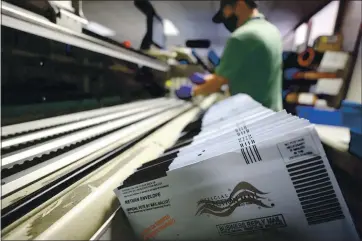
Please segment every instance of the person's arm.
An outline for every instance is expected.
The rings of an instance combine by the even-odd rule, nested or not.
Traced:
[[[221,59],[220,64],[216,69],[216,74],[207,75],[205,78],[205,83],[201,85],[194,87],[193,92],[194,95],[205,95],[220,91],[222,86],[229,83],[229,79],[233,76],[235,76],[235,73],[239,70],[241,66],[241,62],[245,53],[242,50],[246,48],[241,48],[241,41],[231,36],[228,40],[226,45]]]
[[[220,91],[222,85],[228,84],[228,80],[220,76],[213,74],[211,74],[204,77],[205,83],[200,85],[195,86],[193,89],[193,95],[197,96],[198,95],[206,95]]]
[[[255,43],[257,42],[253,35],[245,35],[242,39],[238,39],[234,37],[229,38],[226,45],[221,59],[220,64],[216,69],[216,73],[203,77],[203,80],[197,79],[197,81],[192,81],[197,85],[193,86],[185,86],[176,91],[176,95],[180,98],[190,98],[193,96],[202,95],[206,95],[220,91],[221,87],[226,84],[230,84],[230,82],[235,81],[235,76],[237,76],[239,81],[239,79],[248,79],[248,72],[250,72],[250,67],[248,61],[253,58],[250,54],[254,51]],[[245,74],[244,72],[240,70],[245,70]]]

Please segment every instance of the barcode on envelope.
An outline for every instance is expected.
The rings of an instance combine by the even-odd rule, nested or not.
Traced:
[[[313,225],[328,222],[339,219],[343,219],[344,215],[336,195],[324,164],[323,159],[319,156],[309,158],[293,163],[286,165],[288,172],[296,192],[299,200],[307,221],[309,225]]]
[[[246,164],[250,164],[262,161],[259,151],[251,134],[249,130],[246,125],[245,125],[235,129],[241,149],[240,149],[246,163]]]
[[[261,161],[262,161],[262,159],[258,150],[258,149],[255,144],[254,145],[244,146],[241,147],[241,152],[245,160],[246,164],[250,164],[255,163]]]

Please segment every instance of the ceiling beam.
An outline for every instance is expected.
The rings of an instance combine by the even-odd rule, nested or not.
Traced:
[[[288,32],[283,36],[283,40],[284,39],[294,32],[301,24],[306,23],[317,13],[320,11],[331,2],[333,1],[331,0],[325,0],[321,6],[317,8],[309,14],[307,15],[299,22]]]
[[[334,33],[340,33],[343,22],[343,21],[347,6],[350,1],[346,0],[341,0],[338,2],[340,2],[337,16],[335,26]]]

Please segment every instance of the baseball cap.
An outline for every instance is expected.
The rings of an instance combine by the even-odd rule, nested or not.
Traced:
[[[220,0],[220,8],[218,12],[213,16],[212,21],[215,23],[222,23],[224,18],[223,15],[223,11],[222,13],[223,8],[227,5],[231,5],[235,4],[238,0]],[[247,5],[251,8],[256,8],[257,6],[256,2],[252,0],[244,0]]]

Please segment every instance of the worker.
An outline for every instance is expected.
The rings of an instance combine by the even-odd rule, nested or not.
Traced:
[[[207,95],[219,91],[222,86],[228,84],[231,95],[242,93],[247,94],[265,106],[279,112],[282,108],[282,88],[281,84],[282,76],[282,41],[280,33],[276,27],[266,20],[264,16],[258,11],[256,2],[249,0],[220,0],[220,9],[213,18],[213,23],[223,23],[227,29],[231,32],[231,36],[227,41],[219,66],[215,69],[215,74],[210,74],[204,75],[196,73],[190,77],[191,81],[196,85],[190,86],[182,86],[176,91],[176,95],[182,99],[187,99],[199,95]]]

